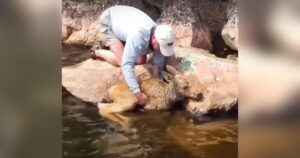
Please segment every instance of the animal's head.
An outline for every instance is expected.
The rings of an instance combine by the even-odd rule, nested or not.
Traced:
[[[99,45],[94,45],[89,51],[91,58],[96,59],[97,59],[96,52],[100,50],[101,48],[101,46]]]
[[[177,93],[177,97],[190,98],[198,100],[202,99],[202,94],[200,90],[196,90],[191,88],[188,81],[186,77],[176,70],[174,67],[167,65],[166,67],[167,71],[164,75],[165,80],[172,83],[174,87],[175,93]]]

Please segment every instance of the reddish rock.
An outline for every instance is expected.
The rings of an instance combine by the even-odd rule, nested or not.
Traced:
[[[215,1],[207,0],[171,0],[165,0],[161,3],[162,13],[157,23],[164,23],[169,24],[172,26],[175,33],[175,45],[183,47],[193,47],[211,50],[213,46],[212,43],[212,39],[215,35],[220,33],[226,21],[226,18],[228,1],[220,0],[213,0]]]
[[[174,32],[175,36],[175,40],[174,44],[175,46],[186,47],[192,47],[201,48],[209,50],[213,49],[212,48],[211,39],[211,35],[209,31],[207,29],[205,30],[200,30],[195,28],[194,29],[192,25],[186,25],[180,24],[178,25],[170,23],[165,22],[165,24],[167,24],[171,26]]]
[[[190,49],[176,48],[176,56],[183,58],[179,66],[179,67],[189,79],[190,87],[198,90],[203,93],[203,99],[199,101],[190,100],[186,107],[188,111],[195,115],[206,114],[214,110],[228,111],[233,108],[237,104],[238,96],[238,69],[237,62],[232,60],[218,58],[211,55],[207,51],[199,49]]]
[[[173,1],[164,1],[162,8],[163,11],[160,18],[158,19],[158,23],[163,23],[171,25],[175,34],[175,44],[176,46],[185,47],[191,47],[191,46],[210,50],[212,49],[211,38],[210,33],[207,28],[204,27],[204,25],[200,25],[201,21],[200,22],[200,17],[195,10],[194,4],[190,1],[184,0],[177,0]]]

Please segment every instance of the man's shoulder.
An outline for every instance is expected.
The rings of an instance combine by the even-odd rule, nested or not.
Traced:
[[[138,40],[135,42],[141,43],[145,42],[148,43],[150,38],[151,33],[149,31],[147,28],[143,28],[142,27],[138,28],[132,31],[128,34],[129,36],[129,38],[127,39],[132,40]]]

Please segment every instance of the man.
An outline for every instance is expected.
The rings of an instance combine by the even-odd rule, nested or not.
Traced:
[[[174,36],[171,28],[166,25],[157,25],[150,17],[140,10],[134,7],[117,5],[105,10],[100,17],[100,30],[102,43],[106,46],[110,48],[111,52],[107,51],[97,52],[96,55],[117,66],[121,66],[122,72],[126,82],[131,90],[135,95],[137,99],[137,103],[140,105],[145,105],[147,97],[140,90],[136,77],[134,66],[137,64],[144,64],[146,61],[146,53],[149,48],[153,51],[154,71],[158,77],[162,78],[162,71],[164,64],[165,56],[170,56],[174,54],[173,41],[174,43]]]

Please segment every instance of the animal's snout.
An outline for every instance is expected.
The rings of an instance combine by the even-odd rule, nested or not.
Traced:
[[[95,48],[94,47],[89,50],[90,56],[91,58],[95,60],[97,58],[95,52]]]
[[[202,93],[198,93],[197,95],[197,99],[198,97],[199,99],[203,97],[203,94]]]
[[[203,98],[203,94],[204,93],[200,92],[196,94],[196,100],[202,100]]]
[[[95,53],[96,50],[100,49],[100,46],[98,45],[96,45],[92,47],[89,51],[91,53]]]
[[[95,52],[94,51],[94,49],[92,48],[88,51],[91,53]]]

